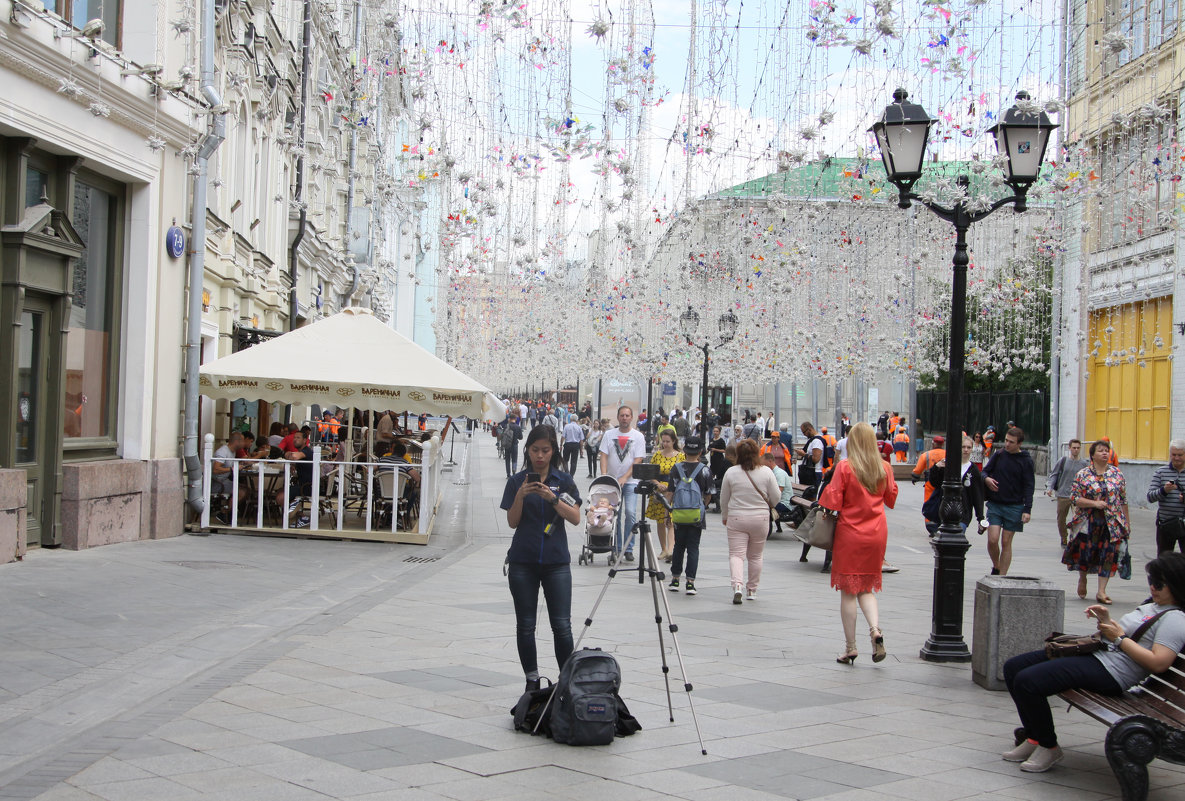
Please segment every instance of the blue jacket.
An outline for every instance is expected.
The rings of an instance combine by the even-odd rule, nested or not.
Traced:
[[[566,564],[571,562],[564,520],[550,503],[535,495],[529,495],[523,498],[522,514],[519,525],[515,530],[507,558],[512,562],[538,564]],[[557,494],[568,493],[578,507],[582,502],[576,485],[569,474],[552,469],[549,473],[545,483]],[[502,510],[508,510],[513,506],[515,497],[526,479],[527,471],[523,470],[507,479],[501,504]]]

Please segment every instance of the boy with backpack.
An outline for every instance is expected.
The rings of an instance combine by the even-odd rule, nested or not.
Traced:
[[[685,591],[687,595],[696,595],[695,578],[697,573],[700,542],[703,530],[706,526],[706,505],[712,494],[714,483],[710,472],[705,464],[700,461],[704,446],[703,440],[698,436],[687,436],[684,445],[685,461],[675,464],[670,471],[668,490],[671,494],[671,518],[674,525],[674,545],[671,561],[672,580],[667,588],[672,592],[678,592],[685,554],[687,559]]]

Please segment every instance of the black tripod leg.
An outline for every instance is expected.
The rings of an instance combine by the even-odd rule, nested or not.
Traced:
[[[655,609],[655,619],[657,623],[663,674],[666,684],[668,707],[671,722],[674,722],[672,698],[670,690],[669,669],[663,641],[662,623],[664,612],[667,621],[674,653],[678,662],[684,689],[687,695],[691,715],[702,754],[707,755],[695,710],[692,694],[693,686],[688,678],[677,636],[678,626],[673,621],[668,596],[662,591],[661,582],[665,575],[658,570],[654,551],[652,546],[647,549],[650,568],[651,586]],[[644,533],[648,541],[650,532],[648,528]]]
[[[670,669],[667,661],[663,630],[663,611],[660,607],[660,596],[666,602],[665,596],[661,593],[661,584],[665,576],[658,567],[648,527],[640,532],[646,567],[646,572],[649,576],[653,599],[654,617],[658,634],[660,657],[668,704],[669,721],[674,722],[672,698],[670,688]],[[665,611],[669,617],[669,608]]]

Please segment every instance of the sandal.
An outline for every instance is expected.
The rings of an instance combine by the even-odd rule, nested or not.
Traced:
[[[852,665],[858,656],[857,647],[855,641],[849,641],[845,643],[845,653],[835,659],[837,663],[842,664]]]
[[[884,639],[881,630],[877,627],[870,627],[870,635],[874,651],[872,658],[873,663],[878,663],[884,660],[887,655],[884,645]]]
[[[1103,604],[1108,605],[1112,604],[1112,600],[1109,596],[1105,595],[1096,594],[1096,601]]]
[[[1080,573],[1080,576],[1077,587],[1077,594],[1080,599],[1085,599],[1088,591],[1087,584],[1087,577],[1085,573]]]

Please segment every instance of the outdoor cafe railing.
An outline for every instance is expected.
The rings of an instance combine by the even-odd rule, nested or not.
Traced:
[[[230,459],[231,468],[228,511],[225,524],[232,528],[295,530],[290,509],[294,501],[305,497],[308,506],[308,531],[321,531],[322,505],[329,502],[333,516],[332,530],[347,533],[358,530],[345,526],[346,510],[354,503],[363,519],[363,532],[384,530],[376,527],[375,512],[379,506],[390,506],[390,532],[426,533],[430,528],[440,494],[443,459],[439,436],[422,443],[423,451],[420,463],[401,466],[397,463],[354,461],[322,461],[320,447],[313,448],[311,491],[305,496],[294,482],[300,460],[274,459]],[[400,482],[396,481],[390,498],[382,497],[376,478],[381,472],[413,467],[420,471],[419,504],[413,529],[399,529]],[[200,523],[202,529],[210,528],[213,494],[214,437],[207,433],[204,444],[203,507]],[[241,486],[254,494],[255,508],[246,522],[240,514],[238,498]],[[276,503],[279,519],[278,525],[266,526],[265,513],[269,502],[282,492],[282,499]],[[329,469],[322,476],[322,467],[329,464]],[[349,485],[358,491],[347,492]]]

